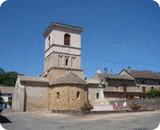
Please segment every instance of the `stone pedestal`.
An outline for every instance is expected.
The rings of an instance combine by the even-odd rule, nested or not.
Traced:
[[[101,89],[100,92],[100,98],[94,101],[94,106],[93,104],[94,109],[91,111],[109,111],[113,110],[113,105],[110,105],[109,101],[105,98],[103,93],[103,89]]]

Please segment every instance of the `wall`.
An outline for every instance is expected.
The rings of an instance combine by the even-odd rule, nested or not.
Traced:
[[[152,85],[159,85],[160,87],[160,80],[148,79],[146,79],[136,78],[136,83],[138,84],[142,84],[143,80],[145,83],[143,84]]]
[[[23,112],[24,110],[24,105],[25,91],[25,86],[20,83],[20,79],[18,77],[17,79],[14,91],[13,91],[12,106],[12,110],[20,112]]]
[[[85,86],[81,85],[71,85],[67,86],[61,85],[63,86],[58,86],[50,88],[49,93],[48,99],[49,103],[49,109],[52,110],[79,110],[80,108],[84,103],[85,102],[87,102],[87,88]],[[77,92],[80,92],[80,96],[77,100]],[[59,97],[58,99],[57,92],[59,92]]]
[[[26,98],[25,100],[26,102],[26,106],[25,110],[28,111],[41,111],[48,110],[48,89],[50,89],[46,86],[42,86],[42,84],[37,85],[39,84],[34,85],[34,83],[32,86],[28,86],[27,84],[26,89],[26,96],[25,94]]]
[[[74,73],[81,78],[84,79],[84,73],[81,69],[81,72],[80,70],[66,69],[51,69],[49,72],[49,83],[51,84],[55,83],[53,82],[55,81],[59,78],[64,74],[68,72],[73,72]]]
[[[101,94],[100,93],[100,88],[92,87],[94,86],[93,84],[91,89],[91,87],[89,88],[88,89],[88,96],[89,102],[93,105],[95,100],[97,99],[97,93]]]
[[[125,80],[111,79],[107,79],[108,85],[109,86],[124,86],[122,85],[131,86],[135,86],[135,81],[133,80]]]
[[[121,108],[124,102],[125,101],[126,101],[126,102],[129,106],[133,103],[137,103],[136,104],[141,106],[142,109],[155,109],[160,110],[160,98],[153,98],[149,99],[136,99],[129,101],[123,100],[116,101],[110,102],[113,106],[115,103],[116,102],[118,102],[117,103]]]
[[[44,62],[45,70],[49,70],[51,67],[66,68],[81,69],[81,56],[79,55],[80,56],[76,55],[65,54],[57,53],[53,53],[48,57],[46,58]],[[65,63],[65,59],[67,55],[68,59],[68,64],[66,67]],[[73,63],[73,59],[72,59],[74,56],[75,60],[74,58],[75,62],[76,63]]]

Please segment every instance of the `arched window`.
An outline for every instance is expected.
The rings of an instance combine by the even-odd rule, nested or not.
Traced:
[[[50,47],[50,35],[48,38],[49,45]]]
[[[99,93],[96,93],[96,97],[98,100],[99,96]]]
[[[67,67],[68,63],[68,58],[67,57],[65,62]]]
[[[68,45],[69,47],[70,43],[70,35],[69,34],[65,34],[64,37],[64,45]]]
[[[152,91],[154,88],[155,87],[151,87]]]
[[[60,97],[60,95],[58,91],[57,93],[57,99],[61,98]]]
[[[77,95],[77,99],[81,98],[80,97],[80,92],[78,90]]]

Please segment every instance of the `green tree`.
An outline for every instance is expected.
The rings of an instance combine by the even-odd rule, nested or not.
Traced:
[[[146,93],[146,96],[149,98],[159,98],[160,96],[160,90],[156,89],[152,89]]]
[[[2,69],[4,68],[0,68],[0,85],[7,86],[15,86],[15,85],[18,75],[24,75],[22,74],[18,74],[18,73],[14,71],[10,72],[6,72]]]
[[[18,73],[16,72],[9,72],[5,73],[2,75],[0,84],[7,86],[15,86],[16,81],[17,79]]]

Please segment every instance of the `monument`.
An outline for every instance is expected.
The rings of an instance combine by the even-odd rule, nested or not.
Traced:
[[[104,89],[102,84],[101,83],[100,81],[99,87],[101,88],[100,91],[100,97],[96,100],[94,102],[94,106],[93,104],[94,109],[91,111],[109,111],[113,110],[113,105],[110,105],[109,101],[104,97]],[[105,82],[106,89],[108,86]]]

